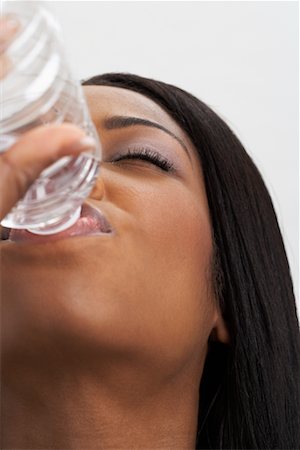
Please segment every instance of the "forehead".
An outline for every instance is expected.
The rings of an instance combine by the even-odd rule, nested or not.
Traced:
[[[180,138],[187,146],[191,147],[192,145],[188,137],[180,127],[160,106],[150,99],[139,93],[122,88],[106,86],[83,86],[84,92],[86,96],[93,119],[96,125],[100,126],[102,121],[112,115],[125,116],[130,116],[147,119],[158,123],[164,126]]]

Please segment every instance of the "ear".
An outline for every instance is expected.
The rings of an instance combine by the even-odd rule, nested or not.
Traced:
[[[224,320],[221,313],[220,309],[218,308],[215,313],[214,321],[214,325],[211,332],[210,339],[213,341],[217,341],[225,344],[229,344],[230,342],[230,337],[227,325]]]

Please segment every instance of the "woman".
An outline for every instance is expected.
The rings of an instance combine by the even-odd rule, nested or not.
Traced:
[[[299,447],[299,348],[299,332],[289,267],[271,200],[258,171],[238,140],[224,122],[203,103],[176,87],[133,75],[108,74],[91,78],[83,83],[92,116],[103,143],[103,161],[101,174],[87,202],[90,207],[100,210],[109,226],[96,235],[76,237],[57,236],[55,240],[35,242],[23,234],[11,230],[9,241],[1,243],[3,315],[2,359],[2,448],[103,449],[206,449],[294,449]],[[75,136],[75,130],[58,129],[33,131],[11,149],[14,168],[30,144],[33,152],[47,133],[46,155],[50,140],[56,157],[63,155]],[[13,201],[24,192],[24,188],[50,160],[45,157],[34,173],[17,180]]]

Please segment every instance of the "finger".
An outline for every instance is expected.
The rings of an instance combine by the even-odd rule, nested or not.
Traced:
[[[4,51],[6,49],[16,36],[21,27],[21,25],[19,21],[15,16],[11,14],[7,14],[7,15],[1,17],[0,20],[0,53]]]
[[[39,175],[44,169],[63,156],[77,156],[80,152],[91,150],[95,145],[94,139],[85,135],[84,131],[71,124],[64,124],[59,126],[55,125],[39,127],[25,134],[8,150],[0,156],[0,221],[8,213],[18,200],[22,198],[31,184]]]

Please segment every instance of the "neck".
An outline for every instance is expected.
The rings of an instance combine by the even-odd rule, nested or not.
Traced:
[[[75,366],[68,365],[63,361],[30,363],[28,361],[18,364],[15,357],[12,363],[5,361],[3,367],[1,400],[2,404],[2,428],[1,448],[44,449],[139,449],[194,449],[197,424],[198,392],[197,382],[191,384],[190,377],[182,375],[158,385],[148,378],[145,369],[124,366],[111,369],[107,363],[101,367],[88,367],[77,360]]]

